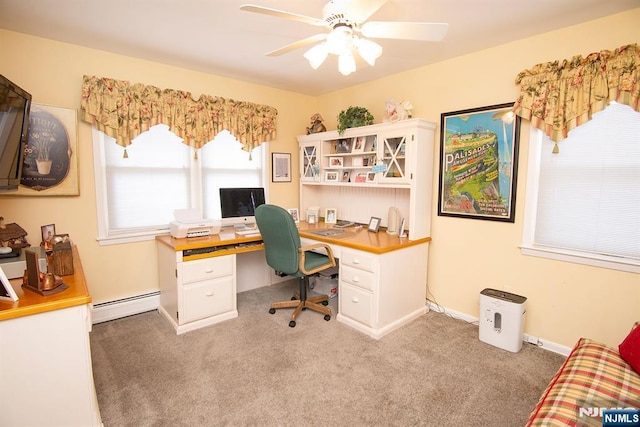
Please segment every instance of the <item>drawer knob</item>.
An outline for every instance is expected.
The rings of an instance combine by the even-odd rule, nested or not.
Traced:
[[[355,283],[359,283],[359,281],[360,281],[358,276],[354,276],[353,281]]]
[[[359,299],[357,297],[353,297],[352,300],[353,303],[359,303]]]
[[[211,268],[207,268],[205,271],[205,273],[212,273],[215,271]]]
[[[212,295],[214,294],[213,291],[209,290],[210,291],[207,291],[205,295],[208,297],[214,296]]]
[[[358,265],[356,264],[360,264],[360,263],[359,259],[354,259],[352,263]]]

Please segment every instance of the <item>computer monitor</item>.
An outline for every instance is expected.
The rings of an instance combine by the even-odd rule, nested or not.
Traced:
[[[232,225],[240,228],[244,226],[249,227],[255,227],[255,208],[260,205],[265,203],[265,195],[264,188],[220,188],[220,202],[221,208],[222,226],[227,226]]]

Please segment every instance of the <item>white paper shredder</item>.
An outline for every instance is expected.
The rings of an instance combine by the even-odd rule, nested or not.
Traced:
[[[480,294],[479,339],[484,342],[508,351],[516,353],[521,350],[524,334],[524,327],[526,312],[526,297],[494,289],[486,288]]]

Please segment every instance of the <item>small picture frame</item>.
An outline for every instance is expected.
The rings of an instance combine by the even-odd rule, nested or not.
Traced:
[[[6,275],[0,266],[0,300],[13,301],[18,301],[18,297],[10,283]]]
[[[352,153],[363,153],[365,147],[366,139],[364,136],[360,136],[355,138],[353,144]]]
[[[329,167],[332,168],[338,168],[343,167],[343,157],[329,157]]]
[[[299,212],[298,208],[290,208],[286,210],[289,212],[293,219],[295,223],[299,223]]]
[[[355,178],[355,182],[358,183],[364,183],[366,182],[367,174],[368,173],[362,172],[358,172]]]
[[[273,152],[272,155],[272,182],[291,182],[291,153],[277,153]]]
[[[352,139],[342,138],[343,139],[339,139],[337,145],[336,149],[336,153],[349,153],[351,152],[352,144]]]
[[[349,182],[350,180],[350,171],[346,170],[342,172],[340,181],[343,182]]]
[[[50,249],[53,245],[53,239],[56,234],[55,224],[50,224],[48,225],[41,226],[41,235],[42,239],[41,244],[46,249]]]
[[[329,224],[336,224],[337,220],[337,212],[336,208],[327,208],[325,211],[324,223]]]
[[[356,156],[352,157],[352,166],[355,167],[360,167],[364,166],[363,159],[364,161],[363,156]]]
[[[310,224],[316,224],[317,222],[317,215],[313,214],[308,214],[307,217],[307,223]]]
[[[378,232],[381,220],[380,218],[376,217],[371,217],[368,227],[368,231],[373,232]]]
[[[326,171],[325,174],[325,181],[328,182],[338,182],[339,178],[339,171]]]
[[[375,183],[376,181],[376,173],[372,172],[368,172],[366,176],[366,182],[369,183]]]

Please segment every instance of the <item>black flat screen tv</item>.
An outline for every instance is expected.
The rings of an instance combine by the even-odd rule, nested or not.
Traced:
[[[264,188],[220,188],[220,199],[222,223],[223,226],[233,225],[236,226],[255,226],[255,208],[260,205],[265,203],[265,193]]]
[[[0,191],[16,190],[20,183],[29,120],[29,116],[32,98],[30,94],[0,74]]]

